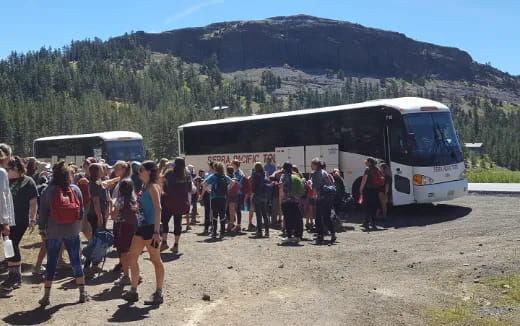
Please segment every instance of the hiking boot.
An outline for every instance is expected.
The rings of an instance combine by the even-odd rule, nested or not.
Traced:
[[[41,298],[38,302],[42,307],[50,305],[50,301],[49,297],[45,296]]]
[[[175,243],[171,250],[174,254],[177,254],[179,250],[179,244],[177,243]]]
[[[81,293],[80,294],[79,301],[77,302],[81,303],[85,303],[91,300],[90,299],[90,298],[87,292],[85,291]]]
[[[168,249],[169,247],[166,241],[162,241],[161,244],[160,248],[160,252],[161,252]]]
[[[126,286],[131,285],[131,281],[129,277],[129,276],[124,275],[114,282],[115,287],[116,286]]]
[[[10,292],[20,287],[21,285],[21,274],[9,273],[7,278],[1,285],[3,290],[7,292]]]
[[[122,294],[122,299],[124,299],[126,301],[131,303],[136,302],[139,300],[139,297],[137,292],[127,291]]]
[[[162,293],[160,293],[156,291],[156,292],[153,293],[149,299],[144,301],[144,304],[147,305],[159,305],[163,303],[164,301]]]
[[[122,265],[123,264],[119,263],[114,266],[114,267],[111,271],[112,273],[119,274],[122,272]]]

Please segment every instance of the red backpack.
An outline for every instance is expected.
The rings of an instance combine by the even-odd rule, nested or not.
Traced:
[[[381,169],[377,167],[375,167],[374,172],[373,170],[371,181],[373,185],[378,186],[384,186],[385,184],[385,177]]]
[[[236,197],[239,195],[240,189],[240,184],[236,179],[232,179],[232,180],[228,186],[228,194],[227,192],[228,197]]]
[[[66,188],[59,187],[52,196],[51,200],[50,209],[51,216],[56,223],[63,224],[71,224],[77,221],[81,218],[80,214],[81,208],[81,204],[79,199],[74,190],[70,186]]]
[[[244,195],[249,195],[252,191],[252,187],[250,179],[248,176],[244,175],[242,179],[242,187]]]

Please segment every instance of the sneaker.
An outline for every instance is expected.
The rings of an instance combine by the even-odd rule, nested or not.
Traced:
[[[369,224],[370,223],[366,222],[362,224],[361,227],[367,229],[369,228]]]
[[[336,233],[332,233],[331,236],[331,238],[330,243],[333,244],[334,244],[337,239],[336,235],[334,234]]]
[[[129,276],[124,275],[114,282],[115,287],[116,286],[126,286],[131,285],[131,281],[129,277]]]
[[[21,276],[22,275],[18,274],[9,273],[7,279],[3,282],[1,286],[4,291],[9,292],[13,291],[21,286]]]
[[[144,304],[147,305],[159,305],[163,303],[164,302],[163,295],[157,291],[153,293],[149,299],[144,301]]]
[[[174,254],[177,254],[179,250],[179,246],[178,243],[175,243],[171,250]]]
[[[86,291],[81,293],[80,292],[79,303],[86,303],[86,302],[90,301],[90,298],[87,292]]]
[[[256,228],[253,224],[249,224],[247,230],[249,232],[255,232]]]
[[[263,236],[262,237],[262,232],[261,231],[257,231],[255,235],[255,238],[262,238]]]
[[[41,266],[34,266],[32,271],[32,275],[35,277],[43,276],[41,275],[45,274],[45,270],[46,271],[44,267],[40,265]]]
[[[220,232],[219,237],[219,238],[221,241],[224,237],[224,232]]]
[[[161,243],[160,250],[161,252],[168,249],[169,247],[166,241],[162,241]]]
[[[122,265],[123,264],[119,263],[114,266],[114,267],[111,271],[112,273],[119,274],[122,272]]]
[[[49,297],[45,296],[41,298],[38,302],[42,307],[45,306],[46,306],[50,305],[50,301]]]
[[[291,242],[296,243],[300,241],[301,240],[297,237],[294,236],[289,238],[289,242]]]
[[[217,233],[216,232],[212,232],[211,238],[214,239],[218,238],[217,237]]]
[[[133,303],[133,302],[137,302],[139,299],[138,293],[136,292],[127,291],[122,294],[122,299],[126,300],[125,301]]]
[[[315,240],[315,244],[318,245],[322,245],[324,240],[323,237],[317,237]]]

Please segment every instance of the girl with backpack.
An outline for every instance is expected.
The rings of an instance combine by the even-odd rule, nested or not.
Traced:
[[[159,305],[163,303],[163,298],[164,266],[159,251],[160,239],[161,204],[160,197],[161,190],[158,184],[159,176],[159,172],[156,164],[152,161],[146,161],[142,163],[139,172],[139,177],[143,184],[143,188],[138,197],[137,229],[132,241],[129,253],[129,265],[131,273],[131,289],[122,294],[122,298],[129,302],[137,302],[139,298],[137,291],[139,280],[139,265],[138,260],[145,246],[149,254],[151,262],[154,266],[156,279],[156,290],[151,296],[149,300],[144,301],[144,305]]]
[[[368,230],[369,226],[376,230],[377,228],[375,222],[376,213],[379,206],[379,193],[383,191],[384,183],[384,176],[381,170],[377,167],[377,163],[374,158],[368,157],[365,162],[366,168],[361,182],[360,193],[363,197],[363,205],[365,209],[365,219],[362,227]]]
[[[299,206],[299,199],[305,194],[304,183],[298,174],[293,173],[293,166],[289,161],[283,164],[283,172],[280,178],[279,189],[279,200],[282,204],[282,211],[285,219],[286,237],[285,242],[286,240],[298,242],[303,238],[303,222],[301,212]]]
[[[190,174],[188,174],[185,165],[185,160],[182,158],[176,158],[174,168],[167,171],[165,175],[165,182],[163,186],[163,201],[164,205],[162,208],[161,218],[162,222],[162,241],[160,250],[162,251],[168,249],[167,239],[169,231],[169,222],[173,214],[174,224],[174,244],[171,250],[174,254],[178,253],[179,247],[179,242],[182,230],[182,215],[189,213],[190,207],[190,199],[192,188],[192,179]]]
[[[63,243],[68,253],[73,272],[74,277],[80,293],[79,302],[82,303],[89,301],[88,295],[85,289],[85,280],[80,258],[80,249],[81,241],[79,236],[80,230],[80,222],[83,215],[83,208],[82,195],[80,189],[75,185],[71,183],[69,167],[62,161],[54,165],[53,170],[53,177],[51,183],[43,193],[40,201],[39,222],[40,230],[44,231],[46,235],[47,260],[46,273],[44,287],[44,296],[39,301],[40,305],[45,306],[50,304],[50,293],[58,259],[60,248]]]
[[[124,178],[118,185],[114,206],[111,217],[114,221],[114,244],[120,257],[121,269],[124,275],[114,283],[119,286],[131,285],[129,274],[129,252],[133,237],[137,228],[137,203],[134,192],[134,186],[132,181],[128,178]]]
[[[37,204],[38,193],[35,182],[31,177],[26,175],[26,169],[20,158],[16,156],[13,160],[9,161],[7,169],[9,180],[10,190],[13,200],[15,221],[15,225],[10,228],[10,238],[12,242],[14,250],[14,256],[7,259],[9,272],[8,277],[2,284],[2,288],[5,292],[9,292],[21,286],[21,258],[19,245],[26,231],[29,227],[33,230],[36,222]]]
[[[93,234],[99,229],[105,229],[108,214],[110,210],[111,201],[108,189],[103,186],[103,178],[105,175],[105,171],[104,166],[98,163],[94,163],[89,166],[90,179],[88,185],[90,201],[90,208],[87,215],[87,219],[90,225]],[[90,268],[91,263],[92,263],[90,259],[86,259],[84,266],[87,277],[91,277],[96,273],[101,271],[97,264],[93,264]]]
[[[224,166],[220,161],[214,165],[215,173],[207,177],[203,183],[202,195],[208,192],[208,186],[211,186],[210,198],[211,202],[211,209],[213,214],[212,225],[212,238],[217,238],[217,227],[220,219],[220,238],[223,239],[226,229],[226,206],[228,185],[232,181],[225,173]]]
[[[272,188],[270,192],[268,187],[272,187],[266,177],[264,169],[260,162],[256,162],[254,168],[254,172],[252,176],[252,197],[254,205],[256,212],[257,220],[257,224],[256,237],[261,239],[262,235],[262,228],[265,228],[265,237],[269,237],[269,218],[267,212],[267,199],[272,192]]]

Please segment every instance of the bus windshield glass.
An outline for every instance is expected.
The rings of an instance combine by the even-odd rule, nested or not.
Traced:
[[[144,149],[142,140],[126,140],[122,141],[106,141],[105,143],[108,161],[108,163],[112,165],[119,160],[128,161],[143,161],[145,157]]]
[[[417,166],[439,166],[459,163],[463,161],[463,156],[456,132],[449,112],[425,113],[409,114],[404,116],[405,123],[409,136],[409,148],[413,164]]]

